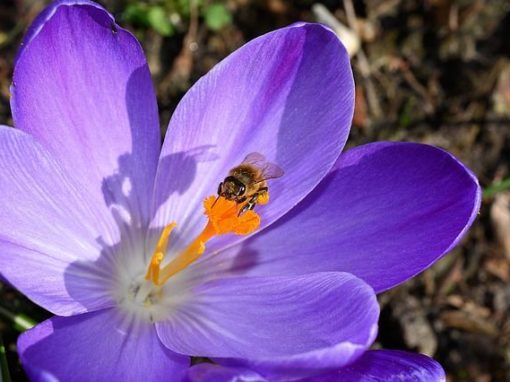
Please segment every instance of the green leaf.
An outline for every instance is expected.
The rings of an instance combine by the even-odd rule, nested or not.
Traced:
[[[169,36],[174,33],[174,29],[165,11],[162,7],[158,6],[150,7],[147,13],[147,19],[149,24],[155,31],[164,36]]]
[[[402,111],[399,117],[399,125],[403,128],[407,128],[411,124],[413,120],[412,116],[413,112],[413,108],[414,108],[416,99],[414,97],[410,97],[405,103]]]
[[[510,189],[510,177],[505,179],[486,188],[483,192],[483,197],[486,198],[490,198],[494,196],[499,192],[509,189]]]
[[[28,330],[35,326],[38,323],[32,319],[24,314],[16,314],[14,318],[14,325],[15,329],[21,332]]]
[[[37,322],[23,313],[16,314],[1,306],[0,307],[0,316],[2,316],[13,323],[13,326],[17,331],[22,332],[30,329],[35,326]]]
[[[229,10],[222,4],[214,4],[207,6],[204,10],[204,16],[206,24],[211,30],[218,30],[222,28],[227,25],[232,23],[232,16]]]
[[[145,5],[138,3],[133,4],[129,4],[125,9],[122,14],[122,18],[127,22],[136,25],[145,27],[149,26],[148,16],[148,10]]]
[[[146,28],[149,27],[153,29],[158,33],[164,36],[171,36],[174,32],[174,28],[169,18],[167,10],[161,6],[156,5],[148,6],[147,4],[139,3],[135,3],[127,6],[123,14],[123,19],[127,22],[131,23],[135,25],[142,26]]]
[[[11,382],[11,379],[8,367],[8,366],[5,347],[2,339],[0,336],[0,382]]]

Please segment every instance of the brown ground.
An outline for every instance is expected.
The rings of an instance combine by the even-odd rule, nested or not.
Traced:
[[[492,192],[491,186],[510,176],[510,2],[502,0],[370,0],[351,2],[321,1],[339,21],[355,30],[362,43],[362,50],[352,59],[357,81],[357,108],[349,146],[378,140],[407,140],[434,144],[448,149],[474,170],[488,194],[484,199],[480,215],[463,244],[425,273],[402,286],[380,296],[382,314],[378,344],[384,347],[414,350],[433,355],[446,368],[449,381],[510,381],[510,191]],[[136,32],[146,51],[157,87],[162,127],[166,125],[175,106],[189,86],[222,58],[248,40],[263,33],[298,20],[316,21],[311,1],[259,0],[230,0],[222,2],[233,14],[233,22],[217,31],[208,28],[199,12],[184,13],[172,36],[163,37],[152,29],[135,23],[127,26]],[[11,125],[8,90],[11,78],[13,58],[23,32],[44,2],[3,0],[0,4],[0,122]],[[28,314],[37,320],[43,320],[48,314],[8,287],[0,283],[0,307]],[[9,365],[14,382],[24,380],[15,352],[15,341],[18,334],[8,320],[0,315],[0,334],[7,347]],[[122,21],[128,0],[111,0],[102,2]],[[183,0],[160,0],[169,9]]]

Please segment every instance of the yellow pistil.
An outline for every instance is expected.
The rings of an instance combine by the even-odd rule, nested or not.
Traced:
[[[204,200],[204,207],[208,222],[203,230],[191,243],[191,244],[169,263],[161,269],[161,265],[168,245],[169,237],[176,224],[172,223],[165,227],[158,241],[146,274],[144,279],[152,281],[154,285],[159,286],[164,284],[171,277],[184,269],[194,262],[205,252],[205,243],[215,236],[231,233],[242,235],[250,234],[258,228],[260,224],[260,216],[252,210],[247,211],[239,217],[241,205],[221,197],[210,196]]]

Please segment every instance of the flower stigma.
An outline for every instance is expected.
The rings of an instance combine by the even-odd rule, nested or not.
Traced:
[[[170,278],[190,265],[202,256],[205,250],[206,242],[216,236],[231,233],[239,235],[247,235],[255,231],[260,225],[260,216],[251,209],[241,214],[239,213],[243,205],[222,197],[209,196],[204,201],[204,213],[207,217],[208,221],[205,227],[202,231],[189,245],[170,262],[166,266],[162,267],[171,232],[176,226],[175,222],[168,224],[163,230],[157,244],[145,275],[145,280],[153,282],[151,283],[158,287],[166,283]]]

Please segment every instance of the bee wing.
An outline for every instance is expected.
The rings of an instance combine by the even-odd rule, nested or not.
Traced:
[[[266,160],[265,156],[257,152],[252,152],[246,156],[242,163],[250,164],[255,166],[262,171],[263,181],[267,180],[281,177],[284,173],[283,169],[277,165]]]
[[[275,164],[268,161],[262,169],[263,175],[264,180],[266,180],[278,178],[284,175],[284,172],[282,168]]]
[[[247,155],[244,159],[242,163],[251,164],[255,166],[260,169],[263,169],[266,164],[268,163],[264,155],[261,154],[257,152],[252,152]]]

